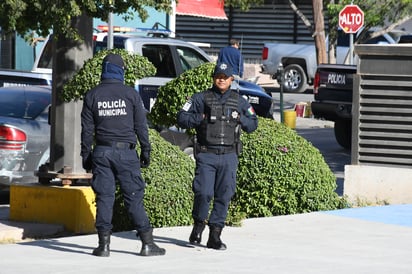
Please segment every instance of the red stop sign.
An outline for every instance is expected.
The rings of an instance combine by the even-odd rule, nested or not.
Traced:
[[[347,5],[340,11],[339,16],[339,25],[343,30],[346,33],[355,33],[363,26],[364,22],[364,14],[362,10],[356,5]]]

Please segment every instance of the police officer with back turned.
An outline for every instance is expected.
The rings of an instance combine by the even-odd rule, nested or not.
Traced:
[[[124,203],[142,241],[141,256],[165,255],[165,249],[159,247],[154,243],[151,225],[147,216],[143,203],[145,184],[141,175],[140,167],[148,167],[150,162],[150,153],[151,147],[149,141],[146,114],[141,97],[132,87],[124,85],[124,63],[122,57],[117,54],[108,54],[103,60],[102,66],[101,83],[86,93],[81,114],[81,153],[84,170],[92,170],[93,174],[91,185],[96,197],[96,204],[97,208],[95,225],[98,233],[98,247],[93,250],[93,256],[109,257],[110,253],[110,238],[112,227],[113,206],[115,201],[116,181],[118,181],[123,194]],[[136,152],[136,135],[141,148],[140,159]],[[92,150],[92,142],[96,143]]]
[[[194,192],[194,200],[192,214],[194,225],[189,240],[191,244],[200,244],[203,231],[207,222],[209,229],[209,237],[206,247],[219,250],[225,250],[226,246],[220,239],[221,233],[224,226],[230,201],[235,192],[236,186],[236,175],[238,164],[238,154],[241,148],[240,137],[241,130],[249,133],[257,129],[258,121],[253,108],[237,91],[229,89],[234,78],[232,67],[226,63],[220,63],[215,66],[213,77],[213,87],[203,92],[194,94],[179,112],[177,118],[179,126],[183,128],[196,128],[195,148],[196,170],[192,188]],[[209,204],[213,200],[212,210],[209,217]]]

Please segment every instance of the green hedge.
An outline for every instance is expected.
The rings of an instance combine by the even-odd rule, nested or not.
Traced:
[[[243,151],[239,158],[239,167],[237,175],[237,190],[230,207],[227,221],[227,225],[239,225],[243,218],[274,216],[343,208],[348,206],[344,198],[338,196],[335,191],[337,186],[335,177],[319,151],[293,130],[271,119],[259,118],[259,128],[251,134],[242,133]],[[177,147],[167,142],[154,130],[150,130],[150,139],[153,148],[150,167],[142,170],[142,175],[147,184],[145,199],[145,204],[149,218],[155,227],[175,226],[188,225],[192,223],[191,213],[193,197],[191,186],[194,174],[195,165],[194,161]],[[120,192],[117,193],[115,215],[113,221],[115,231],[129,230],[133,228],[125,211]]]
[[[271,119],[259,118],[259,127],[253,134],[242,134],[243,152],[239,157],[238,184],[236,194],[231,204],[228,217],[228,224],[236,225],[245,217],[260,217],[300,213],[341,208],[349,206],[345,200],[336,194],[336,179],[319,151],[293,130]],[[151,163],[148,169],[142,169],[142,175],[147,184],[146,193],[144,200],[149,218],[154,227],[188,225],[192,223],[191,213],[193,198],[191,187],[195,166],[194,161],[177,147],[165,141],[156,130],[150,129],[150,139],[152,146]],[[149,117],[153,124],[170,126],[176,124],[176,114],[188,97],[211,86],[211,75],[214,63],[208,63],[184,73],[160,88],[156,102]],[[68,84],[63,95],[66,101],[81,99],[86,91],[98,83],[100,79],[101,61],[108,51],[104,51],[89,60]],[[155,68],[146,58],[128,53],[123,50],[112,50],[125,58],[128,69],[125,77],[128,84],[133,86],[136,79],[154,74]],[[116,197],[113,221],[114,231],[133,230],[118,189]]]
[[[270,119],[259,118],[259,125],[257,130],[250,134],[242,134],[243,152],[239,158],[238,183],[236,195],[231,210],[235,213],[241,213],[248,217],[260,217],[300,213],[346,207],[346,202],[336,194],[336,178],[325,161],[318,149],[291,129],[282,124]]]
[[[147,58],[137,54],[130,53],[123,49],[113,49],[111,50],[102,50],[98,52],[91,58],[87,60],[79,71],[64,85],[61,97],[62,101],[68,102],[82,99],[85,93],[99,84],[101,75],[102,63],[105,56],[109,53],[113,53],[121,55],[126,65],[125,76],[125,84],[134,88],[136,80],[155,75],[156,69],[152,63]]]
[[[145,192],[144,203],[149,219],[154,227],[158,227],[188,225],[192,223],[191,210],[193,198],[193,194],[191,190],[191,184],[194,173],[195,165],[193,160],[184,153],[177,147],[164,140],[157,131],[150,129],[149,134],[150,141],[152,145],[151,158],[151,162],[148,168],[142,168],[142,175],[147,185]],[[121,193],[118,188],[117,190],[113,220],[114,231],[121,231],[134,229],[124,206]],[[136,151],[140,151],[139,146]]]
[[[151,122],[156,125],[162,125],[168,127],[173,126],[177,124],[177,113],[188,99],[195,93],[203,91],[212,86],[213,82],[212,79],[212,75],[215,64],[213,63],[205,63],[198,67],[187,71],[183,73],[178,77],[167,83],[164,86],[160,87],[156,101],[148,116]]]

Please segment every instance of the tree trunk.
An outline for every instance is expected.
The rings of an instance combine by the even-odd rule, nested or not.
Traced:
[[[72,24],[79,30],[79,34],[85,39],[82,41],[75,41],[61,36],[53,39],[53,67],[52,94],[51,123],[51,135],[50,158],[49,171],[62,172],[63,168],[67,168],[74,173],[82,173],[86,172],[82,168],[80,153],[80,114],[82,106],[81,101],[66,103],[61,100],[59,95],[62,91],[64,85],[83,65],[86,60],[92,57],[93,53],[92,49],[93,19],[85,15],[72,19]]]
[[[336,50],[335,52],[337,41],[337,31],[335,31],[335,26],[333,26],[329,21],[328,23],[329,27],[331,27],[334,29],[329,29],[328,46],[328,60],[330,64],[336,64]],[[333,0],[329,0],[329,4],[335,4],[335,1]]]
[[[326,43],[324,27],[323,3],[323,1],[321,0],[313,0],[313,11],[315,30],[314,35],[317,57],[317,63],[320,64],[327,63],[327,58]]]

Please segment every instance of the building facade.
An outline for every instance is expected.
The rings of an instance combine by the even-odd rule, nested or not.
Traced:
[[[253,7],[245,13],[237,9],[225,9],[228,20],[219,20],[188,16],[177,16],[176,21],[176,37],[190,41],[209,44],[211,48],[202,48],[211,55],[215,56],[221,47],[226,46],[231,38],[238,39],[241,43],[241,50],[246,63],[259,63],[264,42],[306,43],[313,43],[312,33],[295,11],[292,8],[289,0],[266,0],[263,5]],[[312,0],[294,0],[293,2],[299,10],[308,20],[313,26],[313,21]]]

